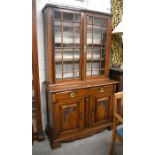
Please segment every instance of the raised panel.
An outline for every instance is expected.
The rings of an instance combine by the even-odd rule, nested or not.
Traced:
[[[71,105],[65,106],[61,106],[60,109],[61,118],[62,122],[61,127],[61,131],[71,130],[74,129],[78,128],[78,123],[79,125],[78,120],[78,104],[73,104]]]
[[[96,105],[95,110],[95,122],[97,122],[107,120],[109,119],[109,98],[107,97],[105,98],[96,99],[96,102],[95,107]]]
[[[56,102],[58,110],[57,108],[58,113],[59,113],[56,121],[58,121],[58,128],[59,136],[62,136],[70,133],[74,133],[79,131],[79,129],[83,128],[84,120],[84,109],[83,100],[81,97],[80,99],[76,98],[74,99],[66,99]]]
[[[104,93],[106,94],[97,95],[93,97],[93,101],[92,116],[92,123],[93,125],[96,124],[110,123],[112,120],[112,97],[111,93]]]

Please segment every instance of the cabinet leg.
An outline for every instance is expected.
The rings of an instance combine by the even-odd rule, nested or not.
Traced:
[[[40,142],[45,140],[45,138],[43,132],[39,132],[38,135],[38,141]]]
[[[113,128],[112,124],[111,126],[110,126],[106,129],[111,130],[113,129]]]
[[[53,149],[58,147],[62,147],[61,146],[59,141],[55,142],[51,142],[51,146]]]

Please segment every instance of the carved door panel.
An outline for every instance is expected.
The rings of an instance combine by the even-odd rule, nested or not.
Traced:
[[[59,121],[58,130],[59,128],[59,134],[61,135],[71,133],[78,132],[79,130],[79,129],[83,128],[84,121],[84,114],[83,99],[67,99],[59,101],[57,108],[58,108],[57,110],[59,111],[58,120],[56,121]]]
[[[112,97],[111,93],[107,93],[103,95],[99,95],[93,96],[93,101],[92,103],[93,105],[92,108],[93,106],[92,111],[92,125],[99,124],[108,123],[112,121]]]

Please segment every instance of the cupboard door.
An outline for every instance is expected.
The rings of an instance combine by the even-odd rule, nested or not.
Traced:
[[[97,16],[87,15],[86,18],[86,33],[87,31],[86,45],[85,45],[87,50],[86,51],[86,78],[99,77],[103,76],[105,75],[106,63],[106,54],[107,36],[108,22],[108,18],[104,16],[96,17]]]
[[[66,134],[67,133],[71,133],[78,132],[79,129],[83,128],[84,120],[84,112],[83,99],[65,99],[60,101],[59,101],[55,104],[57,104],[57,110],[59,114],[57,120],[59,124],[58,127],[60,135]]]
[[[55,59],[56,81],[58,81],[70,79],[70,80],[75,79],[79,79],[80,77],[80,64],[81,42],[81,33],[80,33],[82,28],[81,25],[81,14],[79,13],[71,13],[58,11],[54,11],[54,19],[53,17],[54,23],[54,28],[55,52]]]
[[[93,125],[97,124],[95,125],[99,124],[108,123],[112,121],[112,95],[110,93],[106,93],[108,94],[100,95],[93,96],[93,100],[92,105],[93,103],[92,114],[92,123]]]

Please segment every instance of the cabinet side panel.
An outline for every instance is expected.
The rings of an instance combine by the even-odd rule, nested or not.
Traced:
[[[54,60],[54,44],[53,46],[54,41],[53,26],[53,12],[51,8],[49,7],[48,7],[44,10],[43,15],[44,13],[44,40],[45,56],[45,64],[46,76],[46,80],[52,83],[55,83],[55,69],[54,65],[55,67]]]

